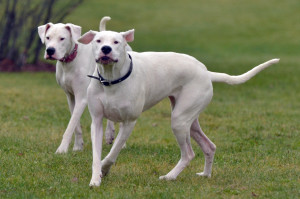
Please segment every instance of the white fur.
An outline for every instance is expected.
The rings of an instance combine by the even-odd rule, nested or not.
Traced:
[[[131,55],[133,63],[133,70],[129,78],[119,84],[108,86],[103,86],[96,80],[92,80],[88,88],[88,106],[92,119],[91,130],[91,134],[93,146],[93,165],[92,178],[90,182],[90,186],[100,186],[102,176],[107,174],[112,166],[115,162],[120,151],[133,129],[137,119],[142,112],[150,108],[163,99],[169,96],[172,106],[171,123],[171,127],[181,149],[181,158],[176,166],[167,174],[159,178],[173,181],[195,156],[191,145],[190,136],[200,145],[205,157],[205,164],[204,171],[196,175],[210,177],[216,147],[203,132],[198,122],[198,116],[211,101],[213,94],[212,81],[231,83],[232,76],[226,75],[222,75],[218,73],[209,72],[203,64],[194,58],[188,55],[171,52],[142,52],[144,53],[130,52],[127,53],[125,49],[128,42],[133,41],[134,37],[134,30],[125,32],[121,33],[109,31],[99,32],[91,31],[82,36],[78,41],[87,44],[92,42],[94,55],[96,60],[100,60],[104,56],[108,56],[112,61],[108,63],[101,62],[97,63],[97,67],[103,77],[109,80],[115,80],[125,75],[129,71],[130,61],[128,54]],[[101,121],[104,116],[115,122],[120,122],[120,131],[112,148],[108,155],[101,162],[102,138],[102,123]],[[255,75],[260,70],[256,70],[249,76],[235,77],[233,81],[236,84],[246,81],[251,77]],[[105,55],[101,50],[103,46],[109,46],[113,49],[109,54]],[[263,66],[267,66],[278,62],[277,58]],[[97,76],[96,69],[93,75]]]
[[[57,82],[65,92],[71,114],[70,120],[66,130],[63,136],[63,140],[55,153],[65,153],[68,151],[68,147],[71,141],[74,130],[75,132],[75,140],[73,149],[74,151],[83,149],[83,145],[82,132],[80,124],[80,118],[87,104],[87,88],[91,80],[86,75],[92,74],[95,68],[94,59],[91,45],[85,45],[79,44],[77,56],[72,62],[66,63],[59,61],[56,64],[56,78]],[[78,39],[81,35],[81,27],[71,24],[55,24],[49,23],[38,27],[38,31],[41,41],[46,44],[46,49],[50,47],[55,48],[55,54],[51,57],[54,59],[59,60],[71,53]],[[114,135],[114,126],[112,122],[108,121],[106,132],[108,136]],[[113,137],[109,137],[107,141],[112,143]],[[45,59],[50,58],[45,50]],[[105,23],[101,25],[105,28]]]

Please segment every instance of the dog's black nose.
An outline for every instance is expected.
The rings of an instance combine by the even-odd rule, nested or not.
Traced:
[[[101,49],[102,51],[105,55],[109,54],[112,50],[113,49],[109,46],[103,46]]]
[[[48,47],[46,51],[49,56],[52,56],[55,52],[55,48],[51,47],[49,47],[49,49]]]

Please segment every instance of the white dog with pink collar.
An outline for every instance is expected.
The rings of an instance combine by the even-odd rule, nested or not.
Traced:
[[[71,114],[70,120],[63,136],[62,142],[56,151],[56,153],[66,153],[72,138],[73,133],[75,130],[75,140],[73,150],[75,151],[83,149],[83,145],[82,130],[80,124],[80,118],[87,104],[87,88],[91,80],[86,76],[94,72],[95,66],[93,54],[91,45],[85,45],[81,44],[77,41],[81,35],[81,27],[70,23],[64,24],[59,23],[59,24],[48,23],[38,27],[38,32],[42,43],[45,43],[46,47],[44,59],[57,60],[56,67],[56,78],[57,82],[65,92]],[[108,121],[106,130],[107,138],[107,142],[112,143],[114,132],[114,126],[113,122]],[[110,18],[105,16],[100,23],[100,31],[105,29],[105,24]]]

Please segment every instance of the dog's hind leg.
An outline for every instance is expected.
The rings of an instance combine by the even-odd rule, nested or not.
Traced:
[[[187,145],[187,149],[188,155],[190,159],[193,159],[195,156],[194,152],[192,148],[190,136],[187,136],[186,139]],[[174,97],[173,96],[169,96],[170,102],[171,102],[171,106],[172,112],[175,106],[176,102],[176,101]]]
[[[113,122],[109,120],[107,120],[107,123],[105,133],[105,139],[107,144],[112,144],[115,138],[115,131],[114,122]],[[122,149],[126,148],[126,144],[125,142],[122,148],[124,148]]]
[[[84,141],[83,140],[82,135],[82,131],[80,123],[80,121],[79,121],[75,129],[75,139],[73,149],[73,151],[78,151],[83,150]]]
[[[190,137],[190,131],[189,133],[190,126],[189,124],[183,125],[181,125],[173,124],[178,122],[178,119],[177,119],[173,117],[172,119],[172,129],[178,143],[180,147],[181,153],[181,157],[179,161],[175,167],[166,175],[165,176],[161,176],[159,179],[171,180],[175,180],[176,178],[181,172],[189,163],[193,158],[195,156],[191,156],[190,154],[191,150],[191,146],[188,140],[189,135]]]
[[[105,133],[105,139],[107,144],[112,144],[115,137],[115,132],[114,123],[112,121],[108,120],[107,121]]]
[[[211,177],[211,174],[214,157],[215,151],[216,151],[216,147],[214,143],[205,135],[200,126],[199,123],[198,119],[197,119],[192,123],[191,130],[191,136],[197,143],[201,148],[204,154],[205,158],[205,164],[204,171],[200,173],[197,173],[197,175],[202,176]]]
[[[195,156],[191,146],[190,139],[190,128],[191,122],[188,121],[194,121],[189,118],[193,116],[192,115],[184,114],[185,110],[184,106],[180,105],[177,101],[175,105],[175,98],[171,97],[170,98],[173,110],[172,113],[172,120],[171,118],[172,128],[173,132],[180,147],[181,153],[181,158],[175,167],[166,175],[159,178],[160,179],[170,180],[174,180],[189,163],[194,157]]]

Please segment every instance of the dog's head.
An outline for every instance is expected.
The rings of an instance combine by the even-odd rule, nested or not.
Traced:
[[[48,23],[46,24],[38,27],[38,33],[42,43],[45,43],[46,47],[44,58],[54,60],[58,60],[62,59],[65,55],[72,51],[72,44],[77,43],[78,38],[81,36],[81,27],[70,23],[64,24],[59,23],[59,24]]]
[[[117,62],[122,58],[125,57],[126,51],[128,47],[126,42],[132,42],[134,39],[134,29],[126,32],[121,32],[121,33],[110,31],[104,31],[98,32],[94,31],[90,31],[86,33],[78,40],[80,43],[87,44],[92,43],[93,49],[94,54],[96,62],[103,65],[109,65],[113,64]]]

